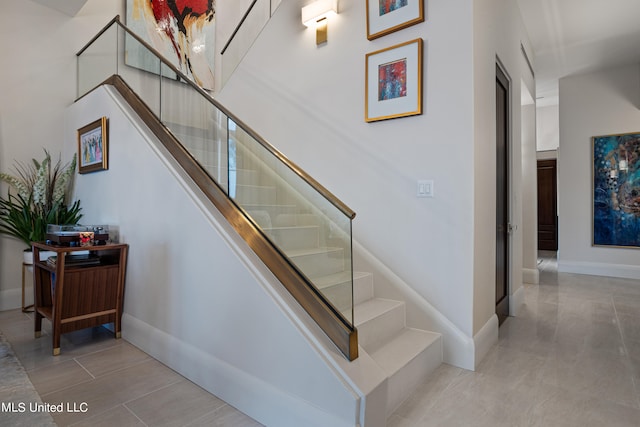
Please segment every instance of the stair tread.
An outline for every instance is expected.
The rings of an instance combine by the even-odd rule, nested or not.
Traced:
[[[401,332],[395,338],[369,353],[370,355],[388,375],[392,375],[423,351],[441,338],[441,334],[423,330],[411,328],[406,328]]]
[[[290,257],[302,256],[318,254],[333,252],[343,251],[343,248],[333,247],[318,247],[314,248],[299,249],[291,250],[287,250],[286,255]]]
[[[332,274],[313,278],[312,281],[318,288],[322,289],[343,283],[348,282],[351,278],[351,273],[348,271],[341,272]],[[358,279],[364,277],[370,273],[364,272],[353,272],[353,278],[354,282]]]
[[[317,225],[292,225],[290,226],[285,226],[265,227],[264,229],[265,231],[269,231],[274,230],[274,231],[281,230],[304,229],[316,229],[320,227]]]
[[[247,209],[264,208],[296,208],[296,205],[290,204],[271,204],[251,203],[246,203],[242,206]]]
[[[249,188],[264,189],[275,190],[277,186],[273,185],[263,185],[245,184],[236,184],[236,188]]]
[[[377,298],[373,298],[356,305],[354,308],[354,322],[356,326],[358,326],[391,310],[404,304],[404,302],[400,301]]]

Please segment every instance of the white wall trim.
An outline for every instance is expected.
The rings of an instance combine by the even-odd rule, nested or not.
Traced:
[[[497,315],[493,314],[485,324],[473,338],[475,351],[474,370],[494,345],[498,342],[499,334],[499,323]]]
[[[524,286],[520,286],[513,294],[509,296],[510,300],[509,302],[510,306],[510,316],[518,316],[519,313],[524,302],[524,297],[525,295],[524,290]]]
[[[640,266],[634,265],[615,264],[577,261],[564,261],[558,260],[558,272],[581,274],[614,277],[632,279],[640,279]]]
[[[522,270],[523,274],[523,283],[534,284],[539,284],[539,272],[538,268],[534,269],[523,268]]]
[[[132,316],[125,313],[123,317],[123,338],[133,343],[143,343],[143,349],[168,366],[182,365],[181,374],[227,402],[232,402],[250,416],[260,419],[262,423],[284,426],[314,426],[321,427],[328,426],[353,427],[353,424],[337,418],[313,405],[294,396],[287,394],[265,382],[240,370],[209,354]]]

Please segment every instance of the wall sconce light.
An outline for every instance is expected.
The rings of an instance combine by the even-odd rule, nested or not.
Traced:
[[[338,0],[317,0],[302,8],[302,22],[306,27],[316,26],[316,44],[318,45],[327,42],[327,21],[328,17],[337,14],[338,8]]]

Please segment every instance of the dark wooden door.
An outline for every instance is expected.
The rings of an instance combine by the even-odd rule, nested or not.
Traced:
[[[537,165],[538,210],[538,249],[542,250],[557,251],[558,247],[557,228],[557,164],[556,159],[550,159],[548,160],[538,160]]]
[[[496,187],[496,312],[500,325],[509,315],[508,269],[509,264],[508,243],[509,224],[508,183],[508,158],[509,152],[508,148],[509,132],[509,82],[500,67],[496,66]]]

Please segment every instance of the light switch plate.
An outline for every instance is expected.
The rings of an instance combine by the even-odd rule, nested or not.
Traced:
[[[417,197],[424,198],[434,198],[434,180],[418,180],[417,185]]]

